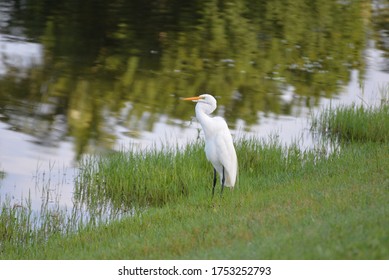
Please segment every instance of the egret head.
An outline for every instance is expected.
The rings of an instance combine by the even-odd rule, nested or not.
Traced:
[[[216,108],[217,106],[217,102],[215,98],[212,95],[208,94],[202,94],[202,95],[195,97],[183,98],[183,100],[192,101],[197,103],[196,108],[197,109],[198,108],[202,110],[207,114],[211,114]]]

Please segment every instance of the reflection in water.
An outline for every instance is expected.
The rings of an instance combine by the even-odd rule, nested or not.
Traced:
[[[187,126],[193,115],[192,107],[178,102],[180,97],[209,92],[218,97],[219,115],[223,115],[237,134],[264,128],[277,119],[302,116],[321,103],[324,98],[336,98],[354,78],[357,85],[366,82],[367,57],[364,53],[368,43],[366,34],[372,34],[386,61],[388,56],[388,29],[386,18],[388,7],[383,1],[374,1],[375,10],[371,11],[371,1],[306,0],[248,1],[231,0],[227,1],[210,0],[204,1],[93,1],[89,0],[79,1],[7,0],[0,3],[0,100],[1,164],[6,164],[9,178],[19,172],[17,166],[22,161],[26,166],[31,154],[43,161],[60,158],[66,162],[79,159],[85,153],[115,149],[130,142],[144,146],[152,143],[149,139],[174,140],[197,137],[197,132]],[[31,174],[36,164],[32,163],[23,172]],[[32,183],[15,179],[14,185]],[[385,62],[379,71],[389,71]],[[68,153],[70,145],[75,155]],[[19,154],[22,146],[27,152]],[[347,92],[352,96],[359,92]]]
[[[89,146],[100,146],[111,149],[116,141],[112,125],[118,122],[128,128],[128,134],[139,138],[143,131],[152,131],[154,124],[163,113],[174,119],[189,119],[192,113],[186,106],[178,106],[177,97],[194,95],[207,91],[221,97],[219,103],[225,107],[225,117],[233,126],[238,118],[243,120],[247,128],[258,122],[257,115],[259,111],[289,114],[295,102],[283,104],[281,97],[284,91],[292,86],[297,96],[308,96],[310,101],[302,106],[316,105],[320,96],[331,96],[338,93],[342,86],[348,83],[351,69],[363,69],[364,62],[362,54],[365,44],[365,23],[369,15],[364,12],[365,1],[345,5],[338,1],[316,1],[300,0],[289,3],[285,1],[259,1],[245,5],[240,1],[214,1],[166,4],[160,1],[130,1],[118,4],[111,1],[102,1],[96,6],[94,1],[83,1],[83,7],[79,6],[78,1],[66,1],[67,5],[55,2],[46,2],[44,11],[38,8],[43,1],[28,1],[23,5],[16,1],[10,1],[9,10],[10,17],[2,32],[12,33],[14,28],[21,29],[32,40],[43,46],[42,62],[39,66],[9,69],[0,82],[4,116],[14,128],[33,135],[44,145],[54,145],[59,139],[70,136],[74,140],[77,156],[86,152]],[[18,116],[23,111],[25,118]],[[26,123],[26,118],[34,120]],[[21,71],[28,72],[22,76]]]

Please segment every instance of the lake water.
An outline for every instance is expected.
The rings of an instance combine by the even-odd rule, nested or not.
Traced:
[[[263,138],[276,134],[286,144],[298,140],[303,147],[311,147],[315,144],[309,132],[309,117],[326,107],[352,103],[375,104],[380,102],[380,92],[389,88],[389,7],[387,1],[312,1],[308,0],[248,1],[72,1],[0,1],[0,172],[0,197],[3,202],[7,195],[16,205],[30,195],[33,209],[39,209],[45,187],[50,186],[48,191],[53,200],[58,199],[61,206],[72,207],[73,180],[78,161],[84,155],[131,147],[136,149],[157,148],[166,145],[183,145],[199,136],[199,125],[193,120],[195,104],[180,102],[181,97],[192,96],[207,92],[217,96],[219,106],[216,114],[226,118],[234,137],[254,136]]]

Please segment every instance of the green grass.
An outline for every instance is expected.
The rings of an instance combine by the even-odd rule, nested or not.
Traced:
[[[388,119],[389,113],[389,103],[385,103],[380,106],[379,110],[373,107],[366,107],[361,105],[348,107],[342,106],[335,109],[328,109],[313,121],[313,126],[326,136],[331,137],[344,142],[367,142],[371,141],[376,142],[389,142],[389,123]]]
[[[226,189],[222,198],[218,195],[211,201],[212,166],[206,161],[201,142],[190,144],[183,150],[150,151],[138,154],[128,151],[88,158],[83,162],[77,181],[77,198],[91,208],[108,203],[112,208],[131,209],[131,215],[106,223],[85,225],[76,232],[57,233],[46,236],[46,240],[32,239],[27,245],[22,239],[10,244],[14,237],[11,233],[3,243],[0,258],[8,259],[216,259],[389,259],[389,253],[389,131],[388,127],[389,119],[386,104],[376,109],[342,108],[348,112],[344,115],[342,110],[328,111],[326,117],[313,120],[314,128],[328,136],[335,135],[340,147],[339,152],[330,154],[319,151],[301,151],[296,144],[285,148],[274,139],[265,140],[247,139],[239,141],[236,145],[239,163],[239,185],[233,190]],[[335,123],[347,123],[347,120],[358,123],[361,127],[352,129],[347,133],[340,133],[347,126],[342,126],[333,132],[329,127],[335,127]],[[379,133],[370,131],[377,114],[382,115]],[[5,212],[4,217],[0,216],[0,226],[12,215]]]
[[[196,182],[196,178],[201,178],[208,177],[206,171],[212,171],[203,168],[205,156],[203,154],[203,150],[202,146],[199,142],[187,145],[183,150],[168,148],[157,150],[154,149],[141,152],[129,151],[116,152],[103,156],[93,156],[86,159],[82,162],[82,171],[77,179],[77,188],[76,192],[82,197],[87,198],[90,204],[102,203],[108,199],[115,208],[127,207],[163,206],[165,204],[187,196],[190,190],[196,190],[196,184],[190,184]],[[207,180],[203,180],[205,186]]]

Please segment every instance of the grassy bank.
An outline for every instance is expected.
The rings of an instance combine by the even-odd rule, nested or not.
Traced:
[[[297,146],[283,147],[275,140],[242,140],[236,144],[239,161],[239,185],[232,191],[226,190],[222,198],[218,196],[211,200],[212,167],[205,159],[201,141],[188,145],[185,150],[150,151],[139,154],[125,151],[108,155],[89,158],[84,162],[77,180],[77,197],[91,207],[108,203],[113,207],[131,209],[128,217],[97,226],[92,224],[85,226],[75,233],[56,233],[48,235],[46,240],[32,240],[27,245],[21,240],[11,246],[12,234],[2,241],[1,258],[68,259],[162,259],[206,259],[210,258],[247,259],[389,259],[389,177],[388,106],[384,105],[379,108],[362,111],[356,107],[326,112],[313,121],[313,128],[326,136],[335,137],[340,147],[339,152],[327,155],[321,151],[301,151]],[[343,133],[350,121],[359,123],[349,132]],[[377,113],[382,115],[379,128],[370,128],[377,120]]]

